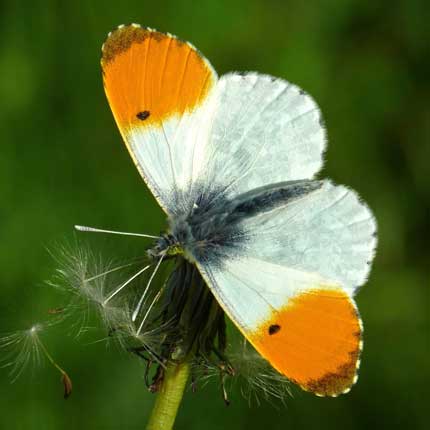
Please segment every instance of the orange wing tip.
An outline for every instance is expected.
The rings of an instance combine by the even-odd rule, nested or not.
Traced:
[[[137,23],[126,26],[122,25],[110,33],[102,48],[102,57],[101,61],[105,91],[115,118],[123,135],[135,129],[144,130],[153,125],[158,130],[162,122],[170,118],[193,112],[207,100],[211,90],[214,86],[217,78],[216,74],[209,62],[190,43],[185,42],[170,34],[161,33],[153,29],[140,27]]]
[[[138,24],[134,23],[129,25],[120,25],[114,30],[108,33],[108,36],[105,42],[102,46],[102,64],[106,65],[112,61],[120,54],[128,50],[133,43],[141,43],[152,33],[158,33],[154,30],[149,28],[143,28]]]
[[[316,380],[312,380],[308,381],[304,384],[299,384],[302,389],[311,392],[320,397],[336,397],[342,394],[347,394],[358,379],[358,375],[357,370],[360,364],[360,359],[352,359],[350,363],[347,363],[339,367],[336,372],[328,373],[322,377]]]
[[[339,367],[337,372],[325,375],[324,377],[315,381],[310,381],[303,385],[299,384],[301,388],[314,394],[319,397],[337,397],[340,395],[349,393],[358,380],[358,371],[361,364],[361,360],[360,358],[363,347],[362,333],[363,331],[363,323],[354,304],[352,302],[357,318],[357,324],[360,330],[353,335],[358,338],[358,342],[356,351],[350,352],[351,361]]]
[[[324,288],[303,293],[291,298],[286,306],[278,310],[274,310],[269,318],[261,324],[249,339],[260,353],[281,373],[305,390],[320,396],[329,396],[334,397],[349,392],[352,386],[358,380],[357,371],[360,365],[360,355],[362,347],[362,324],[353,300],[343,291],[339,289]]]
[[[102,44],[102,64],[107,64],[115,58],[119,54],[128,50],[133,43],[142,43],[149,35],[156,36],[160,39],[166,36],[171,39],[173,39],[179,43],[188,45],[191,49],[200,55],[209,68],[213,68],[210,64],[195,46],[190,42],[182,40],[176,36],[168,32],[164,33],[150,27],[143,27],[137,23],[132,23],[128,25],[121,24],[114,30],[108,33],[106,41]]]

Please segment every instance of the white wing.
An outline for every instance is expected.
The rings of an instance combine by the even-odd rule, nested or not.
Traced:
[[[200,187],[203,182],[206,193],[223,192],[229,197],[235,196],[258,187],[278,182],[312,178],[322,167],[326,137],[322,122],[320,110],[312,98],[296,86],[286,81],[269,76],[252,73],[246,74],[229,74],[221,77],[217,85],[217,103],[212,119],[207,120],[212,124],[208,142],[201,142],[195,153],[195,170],[193,176]]]
[[[374,254],[376,223],[370,211],[352,191],[324,180],[319,188],[278,204],[272,200],[248,217],[245,212],[239,217],[230,243],[218,252],[216,261],[201,259],[197,264],[213,293],[226,312],[260,353],[268,359],[274,367],[306,389],[321,395],[336,395],[347,391],[355,381],[361,346],[361,323],[352,296],[356,287],[364,283]],[[245,196],[252,201],[252,192]]]

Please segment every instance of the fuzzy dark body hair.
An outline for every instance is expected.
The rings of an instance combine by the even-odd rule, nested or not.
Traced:
[[[208,193],[202,193],[196,198],[194,207],[187,213],[169,219],[171,232],[170,236],[161,240],[166,242],[159,245],[160,250],[167,247],[173,243],[180,245],[195,261],[205,262],[209,261],[213,264],[221,264],[222,258],[228,250],[228,255],[234,255],[235,251],[246,243],[246,237],[241,231],[239,222],[249,217],[275,209],[316,190],[322,186],[323,181],[315,181],[304,180],[285,182],[259,188],[243,194],[234,199],[227,199],[221,190]]]

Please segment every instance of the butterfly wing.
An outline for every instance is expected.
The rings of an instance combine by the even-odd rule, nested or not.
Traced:
[[[187,213],[196,201],[219,194],[231,197],[260,186],[287,180],[312,178],[322,166],[322,154],[325,147],[325,134],[319,109],[311,97],[294,85],[280,79],[254,73],[225,75],[219,80],[209,62],[191,45],[169,34],[165,34],[133,24],[129,26],[121,26],[110,34],[103,46],[101,63],[106,94],[118,126],[129,151],[142,176],[162,207],[171,215]]]
[[[204,117],[217,81],[216,73],[206,59],[191,45],[169,34],[165,34],[133,24],[128,26],[121,26],[110,34],[103,46],[101,62],[105,92],[117,124],[128,149],[140,173],[160,204],[167,213],[172,214],[189,203],[189,186],[193,170],[192,166],[193,154],[196,141],[205,140]]]
[[[241,211],[230,238],[217,252],[217,259],[202,258],[197,264],[212,291],[226,312],[256,349],[279,371],[304,388],[317,394],[335,396],[348,390],[355,381],[359,360],[362,326],[352,295],[357,287],[365,282],[374,251],[376,225],[370,210],[360,202],[356,194],[346,188],[324,181],[312,191],[282,193],[278,186],[273,194],[269,187],[262,192],[270,197],[246,195],[250,203],[244,206],[240,202],[238,207]],[[284,190],[290,187],[301,187],[296,184],[285,186]]]
[[[202,181],[197,181],[198,186],[205,183],[204,192],[207,196],[221,192],[229,198],[259,187],[283,181],[313,178],[323,165],[323,154],[326,144],[326,134],[322,122],[320,110],[313,99],[296,86],[284,80],[255,73],[231,73],[221,77],[216,87],[217,103],[210,122],[211,126],[208,141],[200,143],[198,152],[200,161]]]

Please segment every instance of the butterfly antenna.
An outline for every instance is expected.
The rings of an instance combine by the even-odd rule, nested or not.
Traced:
[[[144,267],[144,268],[140,270],[118,287],[104,300],[103,305],[105,305],[115,296],[124,288],[135,279],[153,265],[151,264]]]
[[[149,238],[154,239],[158,239],[162,238],[160,236],[156,236],[138,233],[124,232],[108,230],[100,229],[87,226],[75,225],[75,229],[79,231],[86,232],[104,233],[121,235],[134,236]]]
[[[163,253],[160,258],[153,272],[150,277],[143,293],[132,315],[132,319],[133,323],[135,321],[142,306],[142,305],[147,293],[152,281],[154,278],[166,254],[164,253]]]

